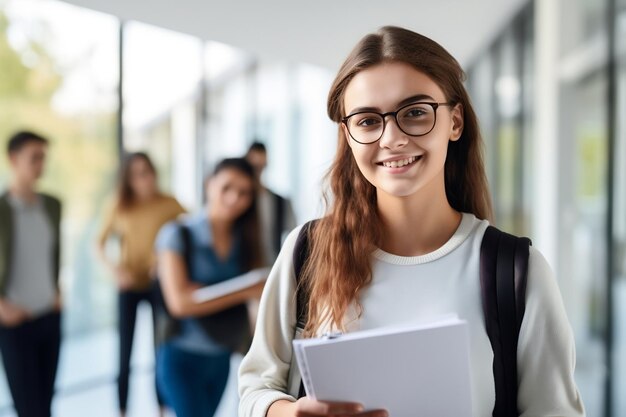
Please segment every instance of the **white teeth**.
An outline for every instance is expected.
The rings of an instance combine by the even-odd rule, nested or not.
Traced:
[[[385,162],[382,163],[385,167],[396,168],[405,166],[414,162],[417,158],[418,157],[410,157],[410,158],[402,160],[393,161]]]

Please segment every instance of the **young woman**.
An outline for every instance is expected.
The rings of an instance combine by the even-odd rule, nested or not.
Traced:
[[[127,405],[131,352],[138,304],[143,300],[152,304],[154,314],[154,295],[150,285],[155,267],[154,244],[159,229],[166,223],[174,219],[186,210],[174,198],[162,193],[158,188],[156,171],[149,157],[144,153],[134,153],[127,156],[122,165],[119,176],[117,196],[107,213],[98,240],[98,246],[100,257],[111,270],[117,281],[118,292],[119,360],[118,395],[120,414],[124,417]],[[105,252],[106,242],[111,235],[117,236],[121,244],[121,258],[116,262],[108,258]],[[157,391],[157,398],[161,406],[163,404]]]
[[[491,416],[495,401],[493,353],[485,328],[480,295],[479,262],[481,241],[492,212],[481,152],[482,145],[477,120],[463,85],[464,74],[457,61],[435,42],[416,33],[396,27],[386,27],[363,38],[342,66],[329,93],[328,114],[339,126],[338,152],[329,173],[332,199],[327,213],[309,232],[310,251],[300,281],[309,298],[305,336],[315,336],[329,330],[351,331],[378,327],[417,319],[423,321],[453,312],[469,323],[473,416]],[[240,369],[240,417],[322,416],[386,416],[386,410],[362,411],[359,404],[318,402],[306,397],[296,400],[298,386],[289,381],[296,313],[293,249],[299,229],[289,236],[268,280],[261,302],[254,342]],[[575,357],[573,339],[555,279],[542,255],[531,247],[529,260],[526,309],[519,337],[518,358],[518,409],[522,416],[581,416],[585,413],[573,377]]]
[[[178,331],[158,348],[156,373],[158,385],[168,405],[172,407],[178,417],[212,417],[220,402],[229,374],[231,349],[219,341],[216,334],[207,332],[197,318],[208,316],[226,318],[223,313],[229,311],[236,316],[237,307],[243,307],[243,315],[225,331],[232,332],[243,324],[246,334],[250,332],[245,303],[251,299],[258,299],[262,293],[263,283],[216,299],[200,303],[193,299],[193,292],[200,287],[224,281],[264,264],[258,236],[258,226],[255,198],[255,180],[253,167],[244,159],[234,158],[221,161],[207,182],[208,205],[204,211],[181,222],[167,224],[161,231],[157,240],[157,247],[159,255],[159,278],[166,306],[171,314],[179,319]]]

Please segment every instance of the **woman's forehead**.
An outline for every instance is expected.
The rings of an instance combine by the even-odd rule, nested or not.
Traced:
[[[214,178],[218,180],[218,182],[239,183],[243,183],[247,184],[252,182],[252,178],[240,171],[234,168],[224,168],[215,174]]]
[[[446,101],[443,91],[429,76],[406,63],[398,62],[392,62],[375,65],[356,74],[346,88],[344,96],[344,110],[348,115],[355,107],[372,107],[387,111],[394,110],[398,104],[409,97],[420,95],[430,96],[433,100],[439,102]]]

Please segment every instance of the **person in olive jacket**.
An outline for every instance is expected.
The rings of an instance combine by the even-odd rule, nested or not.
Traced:
[[[37,183],[43,173],[48,145],[48,140],[34,133],[22,131],[10,138],[7,149],[12,175],[9,189],[0,196],[0,351],[15,409],[19,417],[50,417],[59,354],[61,335],[60,315],[61,307],[59,285],[61,203],[57,198],[36,192]]]

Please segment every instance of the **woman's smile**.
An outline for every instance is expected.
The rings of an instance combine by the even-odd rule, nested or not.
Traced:
[[[382,168],[387,172],[394,174],[402,173],[406,172],[416,165],[422,159],[423,155],[417,155],[413,156],[405,157],[404,156],[389,158],[385,160],[374,163]]]

